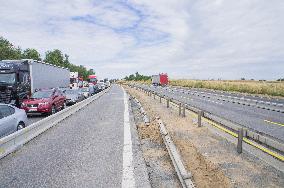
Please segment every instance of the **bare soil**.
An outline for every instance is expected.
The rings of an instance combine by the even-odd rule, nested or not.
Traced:
[[[144,93],[128,87],[125,87],[131,95],[135,96],[141,103],[146,112],[150,115],[152,122],[155,122],[155,117],[159,116],[162,119],[181,154],[184,162],[187,168],[193,175],[193,180],[197,187],[284,187],[284,174],[278,171],[267,164],[245,152],[241,154],[237,154],[235,145],[229,142],[217,135],[211,132],[205,127],[197,127],[196,120],[193,116],[188,116],[184,118],[178,116],[177,112],[175,110],[166,108],[165,104],[161,104],[157,98],[155,100]],[[158,142],[162,141],[157,134],[159,134],[158,129],[158,125],[152,123],[149,128],[145,127],[141,131],[146,133],[142,135],[152,138]]]
[[[156,122],[151,122],[149,126],[146,126],[143,121],[143,118],[140,112],[135,105],[132,100],[132,110],[134,115],[141,146],[142,151],[144,159],[146,163],[148,173],[151,186],[154,188],[168,188],[177,187],[177,188],[181,187],[179,183],[178,178],[175,171],[173,166],[169,155],[164,144],[161,136],[159,132],[159,128]]]

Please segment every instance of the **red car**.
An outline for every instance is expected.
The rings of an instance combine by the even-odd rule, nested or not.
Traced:
[[[66,98],[65,96],[60,90],[56,89],[50,89],[48,90],[40,90],[36,92],[34,92],[30,98],[24,100],[21,106],[21,108],[25,110],[28,115],[37,114],[53,114],[60,110],[64,109],[66,106]]]

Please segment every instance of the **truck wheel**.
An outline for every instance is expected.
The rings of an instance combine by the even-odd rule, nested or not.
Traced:
[[[20,122],[17,127],[17,131],[22,129],[25,128],[25,124],[22,122]]]

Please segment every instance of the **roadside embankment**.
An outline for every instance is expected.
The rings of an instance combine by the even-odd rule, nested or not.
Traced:
[[[252,156],[246,152],[238,154],[236,150],[236,146],[228,141],[212,132],[206,127],[197,127],[195,118],[191,116],[186,116],[185,118],[178,116],[177,112],[169,108],[150,97],[143,93],[132,88],[125,86],[128,92],[139,100],[150,117],[151,121],[155,123],[155,117],[160,116],[166,125],[166,127],[174,141],[182,156],[184,164],[186,165],[187,170],[191,172],[193,176],[193,180],[197,187],[283,187],[284,183],[284,176],[283,172],[278,171],[264,162],[257,158]],[[149,135],[154,134],[150,130]]]

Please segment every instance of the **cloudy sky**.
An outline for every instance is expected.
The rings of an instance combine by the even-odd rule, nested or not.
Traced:
[[[276,79],[284,76],[284,0],[278,0],[148,0],[31,0],[0,0],[0,34],[14,44],[23,48],[37,48],[43,56],[46,50],[59,49],[68,54],[72,63],[85,66],[94,69],[99,77],[121,77],[137,71],[149,75],[167,71],[171,78],[183,78],[206,79],[216,78],[229,79],[238,79],[242,77],[258,79]]]

